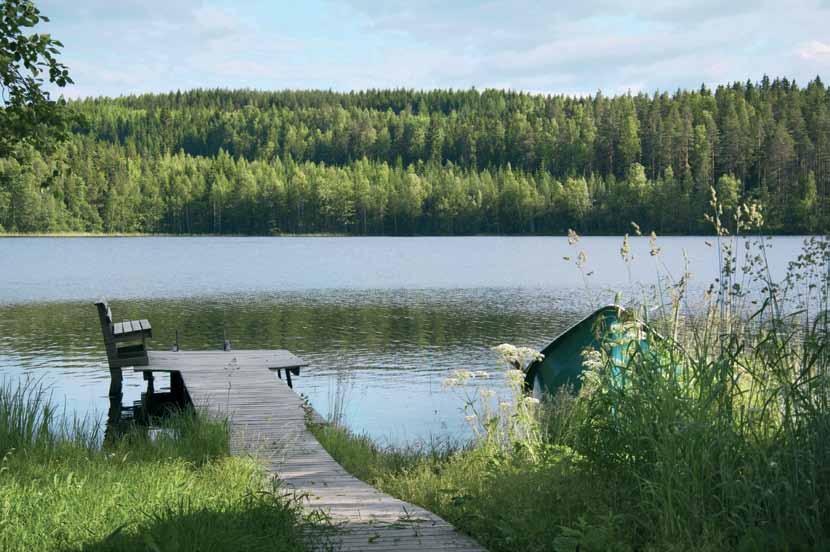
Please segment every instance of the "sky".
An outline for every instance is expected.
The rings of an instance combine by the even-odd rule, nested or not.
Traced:
[[[585,95],[601,90],[606,95],[694,88],[782,75],[804,85],[818,75],[830,83],[830,0],[763,1],[613,0],[548,1],[398,0],[304,0],[289,2],[270,0],[34,0],[51,21],[39,28],[65,44],[61,57],[76,84],[58,91],[67,97],[108,96],[202,88],[309,89],[356,90],[370,88],[500,88],[542,93]]]

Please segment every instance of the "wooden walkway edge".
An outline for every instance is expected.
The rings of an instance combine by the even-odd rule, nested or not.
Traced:
[[[231,433],[231,453],[237,455],[252,455],[264,463],[265,467],[296,492],[307,496],[307,508],[324,510],[340,528],[333,540],[336,550],[392,552],[452,550],[461,552],[485,550],[472,539],[457,532],[454,527],[433,513],[385,494],[352,476],[333,459],[306,427],[306,414],[302,399],[270,370],[233,361],[235,352],[227,352],[231,360],[225,368],[179,365],[186,392],[194,404],[216,414],[229,417]],[[136,371],[150,371],[155,363],[151,357],[150,367],[138,367]]]

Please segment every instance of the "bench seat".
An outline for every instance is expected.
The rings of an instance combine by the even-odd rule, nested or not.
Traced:
[[[152,329],[148,320],[143,319],[141,320],[131,320],[114,323],[112,331],[113,338],[118,339],[131,339],[145,337],[152,337]]]

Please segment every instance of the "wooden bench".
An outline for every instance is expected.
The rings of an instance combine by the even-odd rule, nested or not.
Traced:
[[[152,327],[147,319],[114,322],[111,309],[104,299],[95,303],[97,308],[111,373],[110,400],[120,400],[123,380],[122,368],[131,367],[142,373],[148,384],[148,392],[153,393],[153,372],[169,372],[172,394],[180,398],[184,396],[184,384],[181,373],[218,368],[238,369],[242,365],[252,369],[261,368],[276,371],[280,380],[284,369],[288,386],[293,388],[292,375],[299,376],[301,367],[308,365],[287,350],[251,350],[231,351],[230,343],[226,338],[223,351],[200,351],[180,352],[178,345],[178,332],[175,346],[172,352],[147,351],[146,339],[152,337]]]
[[[111,309],[106,301],[102,299],[95,303],[98,313],[106,350],[108,362],[112,377],[110,391],[110,397],[121,395],[121,368],[132,366],[146,366],[149,362],[145,340],[152,337],[152,329],[148,320],[126,320],[118,322],[114,322]]]

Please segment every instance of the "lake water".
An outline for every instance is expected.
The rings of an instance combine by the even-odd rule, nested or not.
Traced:
[[[101,296],[109,299],[116,318],[149,318],[155,332],[150,348],[169,349],[178,329],[181,349],[220,349],[225,334],[236,348],[287,348],[312,363],[294,383],[324,417],[341,398],[347,424],[384,442],[403,443],[431,437],[464,438],[468,433],[460,410],[464,401],[458,390],[441,388],[443,380],[456,368],[488,371],[493,376],[475,383],[499,389],[501,377],[490,347],[506,342],[540,348],[595,306],[612,302],[618,290],[637,297],[656,282],[656,269],[646,238],[631,239],[635,260],[629,267],[620,259],[620,238],[584,237],[575,248],[559,237],[376,238],[204,238],[0,238],[0,372],[6,379],[37,378],[51,386],[54,399],[75,414],[101,419],[106,413],[109,375],[96,312],[91,302]],[[696,290],[701,290],[717,276],[717,256],[707,237],[661,238],[662,258],[667,268],[679,277],[687,257]],[[769,260],[775,276],[781,276],[800,248],[802,237],[772,238]],[[138,399],[144,383],[139,376],[125,371],[125,403]],[[571,262],[580,248],[587,253],[586,277]]]

